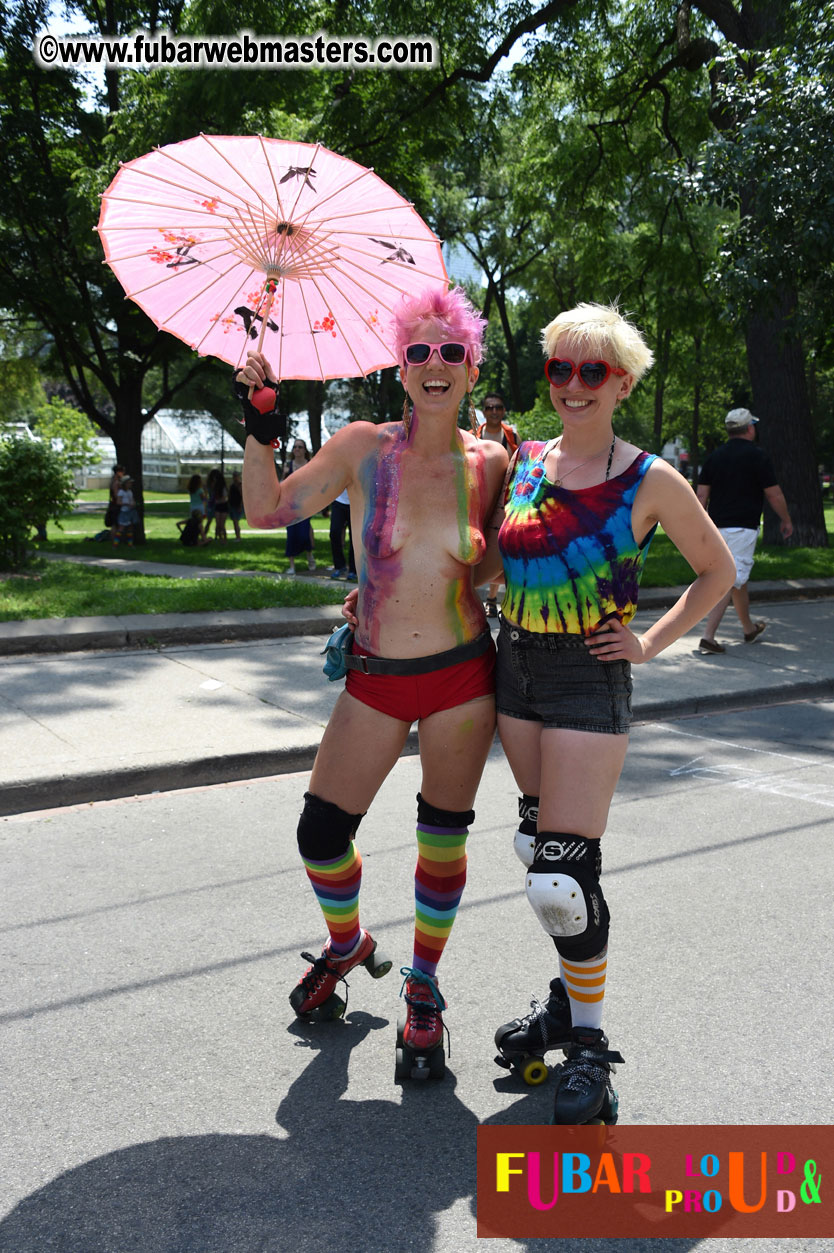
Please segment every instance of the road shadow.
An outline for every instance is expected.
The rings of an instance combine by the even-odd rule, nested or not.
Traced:
[[[19,1203],[0,1225],[0,1249],[5,1253],[283,1253],[355,1248],[367,1253],[392,1249],[431,1249],[438,1214],[458,1199],[475,1194],[475,1116],[457,1099],[453,1073],[444,1081],[391,1089],[392,1099],[345,1100],[351,1051],[374,1030],[390,1027],[387,1020],[353,1012],[345,1022],[316,1028],[294,1023],[295,1046],[311,1049],[312,1059],[285,1094],[278,1094],[275,1135],[221,1134],[165,1138],[116,1151],[67,1171]]]
[[[67,1171],[19,1203],[0,1225],[0,1252],[5,1253],[327,1253],[335,1248],[387,1253],[392,1249],[428,1252],[438,1236],[438,1215],[463,1198],[470,1212],[455,1217],[454,1247],[475,1249],[476,1117],[457,1097],[454,1073],[448,1068],[444,1082],[410,1083],[392,1091],[392,1099],[345,1099],[351,1053],[373,1031],[389,1027],[387,1020],[356,1011],[343,1022],[318,1026],[296,1023],[288,1029],[295,1047],[310,1050],[311,1060],[277,1103],[275,1135],[217,1134],[165,1138],[124,1148]],[[697,1240],[558,1240],[513,1240],[510,1246],[534,1253],[642,1253],[685,1253]],[[539,1123],[546,1105],[539,1090],[525,1090],[513,1105],[486,1121],[494,1124]]]

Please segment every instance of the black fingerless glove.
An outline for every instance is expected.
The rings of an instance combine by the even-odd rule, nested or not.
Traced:
[[[263,387],[256,389],[250,399],[248,394],[250,386],[235,379],[233,387],[234,393],[241,403],[243,414],[242,422],[245,426],[247,436],[251,435],[262,445],[279,448],[286,436],[286,416],[278,412],[278,388],[274,383],[266,382]]]

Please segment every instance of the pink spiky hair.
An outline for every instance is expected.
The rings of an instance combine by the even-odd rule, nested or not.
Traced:
[[[419,338],[418,326],[428,320],[438,323],[446,338],[466,344],[470,347],[473,361],[476,365],[483,360],[484,352],[483,339],[487,322],[474,307],[461,287],[457,287],[447,290],[437,287],[420,292],[413,296],[404,296],[395,311],[393,321],[394,338],[398,357],[402,360],[403,351],[406,346]]]

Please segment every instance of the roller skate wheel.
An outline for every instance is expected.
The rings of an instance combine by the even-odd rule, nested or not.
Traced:
[[[404,1032],[406,1024],[406,1019],[405,1015],[400,1015],[397,1022],[396,1039],[397,1047],[401,1049],[404,1045]]]
[[[334,1021],[342,1018],[345,1012],[346,1004],[344,1000],[333,992],[328,999],[304,1017],[311,1021],[320,1022]]]
[[[429,1057],[429,1075],[432,1080],[442,1080],[445,1075],[445,1054],[442,1047],[437,1047]]]
[[[538,1086],[545,1082],[549,1076],[549,1070],[543,1059],[536,1057],[522,1059],[518,1064],[519,1072],[525,1084],[529,1086]]]
[[[406,1058],[402,1047],[397,1047],[395,1054],[395,1083],[400,1083],[411,1077],[411,1068],[410,1063]]]
[[[370,956],[362,963],[372,978],[377,979],[381,978],[388,974],[394,963],[383,954],[376,947]]]

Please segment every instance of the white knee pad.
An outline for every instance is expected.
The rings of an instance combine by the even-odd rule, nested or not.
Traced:
[[[520,829],[515,832],[513,844],[514,850],[525,868],[529,868],[532,864],[534,858],[535,840],[535,835],[526,834]]]
[[[525,868],[529,868],[534,859],[538,814],[539,797],[523,794],[518,800],[519,818],[519,826],[515,834],[513,844],[514,850]]]
[[[599,841],[568,833],[552,832],[538,832],[533,863],[526,876],[526,889],[528,900],[544,930],[552,937],[560,955],[568,960],[585,960],[601,952],[608,940],[610,915],[599,880],[601,864]]]
[[[585,895],[580,884],[567,873],[529,873],[526,878],[526,891],[528,900],[544,930],[552,937],[575,937],[588,929],[588,910]],[[598,927],[600,919],[595,920]]]

